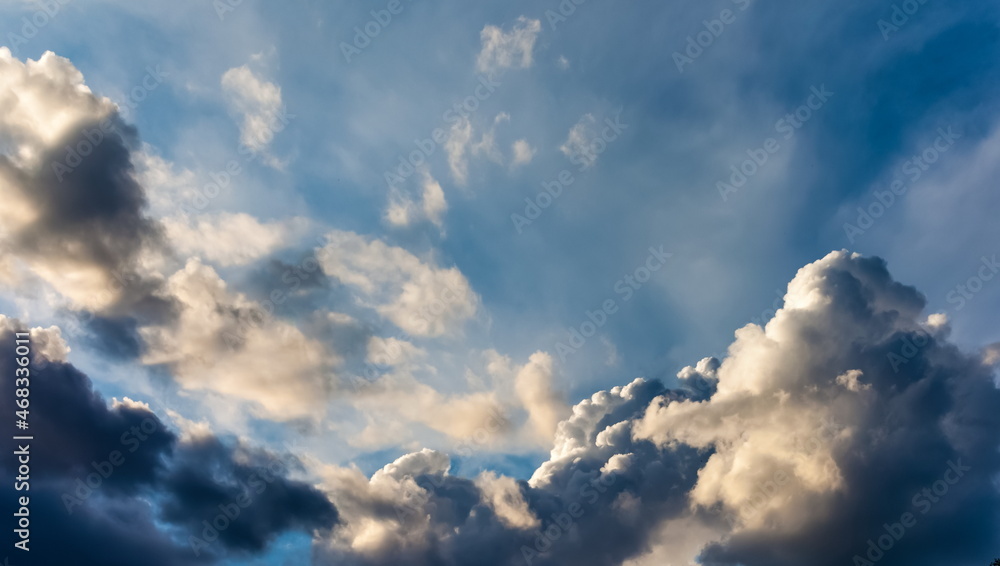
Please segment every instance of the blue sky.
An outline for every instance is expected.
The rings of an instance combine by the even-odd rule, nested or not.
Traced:
[[[893,278],[924,293],[927,313],[946,313],[952,342],[970,353],[999,342],[1000,287],[988,280],[972,281],[1000,250],[996,177],[1000,141],[998,12],[987,2],[915,3],[851,1],[777,5],[747,0],[619,5],[594,0],[485,3],[446,1],[242,3],[186,1],[163,3],[75,0],[21,44],[23,21],[42,10],[37,2],[0,1],[3,41],[21,63],[50,51],[69,60],[97,98],[108,97],[139,136],[129,151],[150,205],[142,214],[163,226],[168,254],[133,257],[140,273],[193,313],[203,287],[219,303],[184,322],[148,319],[137,303],[92,303],[74,297],[41,267],[27,267],[38,286],[29,291],[6,274],[0,310],[35,327],[60,326],[73,362],[106,397],[141,399],[182,429],[201,423],[220,436],[308,454],[305,474],[321,475],[322,466],[355,466],[369,476],[397,458],[425,447],[451,453],[480,426],[472,416],[491,403],[511,408],[514,430],[453,459],[451,473],[469,478],[490,470],[526,481],[548,457],[555,430],[577,401],[640,377],[676,387],[678,372],[708,356],[724,357],[739,327],[770,320],[799,269],[840,249],[885,259]],[[273,351],[194,369],[187,361],[194,351],[210,357],[198,319],[267,302],[273,290],[292,294],[268,316],[261,335],[295,334]],[[405,341],[402,357],[384,369],[386,392],[345,394],[383,340]],[[287,355],[300,365],[288,387],[289,411],[269,405],[267,387],[286,389],[281,378],[262,368],[260,385],[244,386],[237,374]],[[100,330],[71,322],[87,312],[125,324],[142,355],[110,355]],[[308,554],[309,536],[286,533],[261,562]],[[444,287],[461,296],[425,326],[403,318],[434,303]],[[610,300],[595,334],[567,356],[558,352]],[[321,266],[316,281],[291,287],[282,277],[296,266]],[[390,185],[386,175],[416,151],[421,162],[406,179]],[[224,176],[229,183],[199,208],[195,195]],[[746,183],[731,191],[719,190],[742,167]],[[514,377],[535,370],[543,375],[534,389]],[[544,188],[561,177],[569,181],[553,199]],[[5,152],[23,139],[5,132]],[[959,284],[979,288],[958,301]],[[626,292],[626,277],[646,278]],[[651,248],[670,255],[651,263]]]

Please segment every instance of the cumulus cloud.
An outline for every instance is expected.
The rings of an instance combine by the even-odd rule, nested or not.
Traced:
[[[103,310],[135,308],[148,299],[160,281],[143,266],[146,251],[162,246],[161,228],[146,215],[146,194],[136,180],[130,154],[135,132],[121,121],[112,102],[95,96],[85,84],[81,73],[68,60],[47,52],[37,61],[20,62],[5,48],[0,48],[0,96],[6,111],[0,123],[0,197],[5,203],[0,212],[0,249],[6,257],[5,270],[8,284],[30,281],[33,276],[47,283],[76,309]]]
[[[574,408],[572,417],[561,425],[550,460],[544,467],[544,481],[530,482],[487,473],[472,481],[449,474],[450,458],[430,449],[404,456],[367,479],[356,470],[324,466],[324,488],[337,503],[345,526],[320,546],[319,564],[509,564],[523,562],[548,565],[578,563],[615,565],[644,547],[648,531],[642,521],[683,511],[686,487],[699,459],[694,450],[660,451],[648,442],[636,446],[628,432],[633,418],[664,388],[639,380],[631,385],[598,394]]]
[[[533,62],[533,52],[536,40],[541,28],[540,21],[520,16],[510,31],[505,33],[500,27],[489,25],[485,26],[481,33],[482,48],[477,58],[477,71],[485,73],[494,73],[512,68],[529,68]]]
[[[243,145],[257,152],[265,150],[273,139],[275,132],[279,131],[283,105],[280,87],[261,78],[245,65],[227,70],[222,76],[221,83],[224,95],[233,112],[240,116],[242,120],[240,127],[240,140]]]
[[[327,244],[316,253],[325,273],[356,290],[362,305],[371,308],[412,336],[437,336],[458,331],[463,323],[473,316],[478,309],[479,299],[462,273],[456,268],[440,268],[432,262],[424,261],[402,248],[390,246],[379,240],[372,240],[351,232],[333,231],[326,236]]]
[[[350,499],[344,529],[320,545],[320,564],[508,564],[523,560],[533,564],[643,565],[665,559],[677,564],[746,565],[848,564],[908,511],[919,519],[881,562],[888,564],[977,564],[997,541],[995,510],[1000,501],[993,479],[1000,470],[1000,418],[996,411],[1000,396],[983,356],[964,354],[948,342],[946,324],[929,325],[921,313],[925,299],[914,289],[893,281],[882,260],[836,251],[799,271],[788,287],[784,306],[764,328],[751,324],[739,330],[724,360],[706,359],[678,373],[679,390],[641,379],[598,393],[576,405],[557,426],[550,455],[527,482],[490,474],[471,481],[448,474],[449,458],[432,450],[410,454],[367,479],[355,470],[327,468],[324,487],[335,500]],[[907,363],[895,369],[889,359],[906,340],[923,335],[922,348],[908,354]],[[546,365],[535,358],[534,373]]]
[[[902,513],[920,511],[918,531],[930,533],[946,526],[966,525],[950,549],[931,549],[916,536],[893,552],[892,563],[936,563],[926,552],[949,552],[951,563],[962,563],[991,539],[972,525],[983,520],[973,509],[999,497],[989,478],[999,470],[997,415],[986,408],[1000,401],[987,369],[973,357],[963,355],[946,342],[947,328],[938,326],[914,360],[897,370],[890,361],[904,339],[922,331],[920,315],[925,299],[915,290],[892,281],[882,261],[838,251],[800,270],[788,288],[784,306],[764,328],[752,324],[740,330],[717,372],[717,390],[709,399],[653,403],[635,429],[636,438],[649,439],[662,446],[682,444],[713,450],[691,493],[691,506],[704,510],[718,505],[735,519],[733,536],[709,546],[703,557],[708,564],[840,564],[867,552],[867,541],[883,535],[882,524],[899,520]],[[973,468],[953,490],[951,504],[924,509],[917,495],[959,461]]]
[[[31,356],[31,433],[46,441],[30,443],[31,556],[37,563],[177,566],[183,564],[209,564],[266,548],[280,533],[295,530],[310,534],[333,527],[338,519],[337,509],[316,488],[288,476],[302,468],[297,459],[250,446],[240,441],[224,441],[207,432],[181,438],[145,404],[127,399],[109,404],[93,389],[90,379],[65,360],[61,337],[55,329],[31,329],[32,344],[39,344]],[[220,512],[219,506],[236,503],[249,498],[249,504],[241,506],[239,519],[195,555],[190,540],[204,536],[204,521],[211,522]],[[10,348],[0,354],[0,385],[13,392],[17,364]],[[0,341],[12,343],[21,323],[0,315]],[[0,459],[0,470],[14,478],[20,465],[12,447]],[[0,397],[0,408],[11,415],[17,410],[13,395]],[[15,491],[12,483],[3,487],[4,497],[12,501],[27,493]],[[10,530],[4,539],[12,548],[14,533]]]

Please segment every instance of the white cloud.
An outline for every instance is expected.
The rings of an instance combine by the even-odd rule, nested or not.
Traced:
[[[112,115],[116,107],[109,99],[95,96],[85,82],[82,74],[70,60],[47,51],[36,61],[30,59],[23,63],[12,55],[8,48],[0,46],[0,97],[4,111],[0,115],[0,150],[10,155],[22,166],[37,165],[43,151],[50,149],[61,139],[83,124],[97,122]]]
[[[597,123],[594,116],[588,113],[582,116],[574,126],[569,131],[566,141],[561,145],[559,149],[567,158],[580,160],[584,167],[590,167],[597,161],[597,155],[592,152],[590,148],[591,141],[594,139],[593,125]]]
[[[536,437],[544,444],[550,443],[556,431],[558,423],[566,418],[570,411],[569,407],[554,389],[552,359],[548,353],[537,352],[530,357],[528,362],[517,374],[515,381],[515,392],[529,415],[529,424]]]
[[[441,268],[430,262],[425,262],[402,248],[390,246],[379,240],[371,240],[351,232],[333,231],[327,235],[327,244],[316,253],[326,274],[356,289],[360,304],[376,311],[412,336],[438,336],[458,331],[463,323],[472,317],[478,309],[479,298],[472,290],[467,280],[457,268]]]
[[[168,239],[175,249],[186,257],[197,257],[224,266],[243,265],[261,258],[286,245],[307,226],[307,221],[301,217],[285,221],[265,223],[245,213],[219,213],[194,216],[182,215],[161,220]]]
[[[512,156],[511,167],[514,168],[530,163],[535,155],[536,151],[525,139],[518,139],[512,145]]]
[[[482,154],[495,163],[502,164],[503,157],[496,143],[496,126],[502,122],[510,122],[510,115],[503,111],[495,117],[490,129],[483,133],[481,140],[471,146],[471,153],[475,156]]]
[[[427,220],[439,228],[443,228],[443,219],[448,207],[445,195],[440,183],[424,170],[422,176],[422,192],[419,204],[415,202],[409,195],[398,189],[394,189],[390,195],[389,205],[385,214],[385,219],[390,225],[398,227],[407,227],[423,219]]]
[[[541,29],[540,20],[534,20],[521,16],[514,25],[510,32],[505,33],[501,28],[491,25],[485,26],[481,33],[482,48],[477,58],[477,71],[485,73],[493,73],[511,68],[529,68],[533,61],[533,51],[537,37]]]
[[[64,340],[61,329],[55,326],[26,328],[21,322],[16,319],[0,314],[0,333],[11,332],[29,332],[31,351],[51,362],[66,362],[71,349]]]
[[[493,121],[489,128],[483,132],[478,141],[474,141],[475,136],[473,127],[469,118],[465,116],[459,121],[452,125],[445,147],[451,172],[456,183],[464,187],[468,182],[469,156],[476,157],[481,155],[498,164],[503,164],[504,159],[496,141],[496,128],[501,122],[510,122],[510,115],[504,111],[495,116]]]
[[[283,125],[279,124],[282,108],[282,96],[280,87],[257,76],[245,65],[230,69],[222,75],[221,84],[227,101],[235,113],[241,116],[242,122],[240,128],[241,133],[240,140],[242,144],[258,152],[265,150],[269,145],[275,133]]]
[[[845,270],[867,286],[873,308],[889,310],[906,318],[915,318],[919,308],[915,294],[879,287],[880,282],[866,272],[866,266],[846,252],[836,252],[801,269],[788,288],[784,305],[764,328],[751,324],[736,332],[736,341],[729,347],[729,355],[710,377],[717,378],[717,392],[708,400],[653,404],[635,430],[635,435],[662,445],[681,443],[700,448],[714,447],[715,451],[701,471],[691,501],[706,508],[720,502],[736,514],[744,528],[760,528],[765,522],[790,529],[810,515],[817,502],[844,488],[846,482],[835,460],[835,453],[860,433],[861,417],[872,393],[870,384],[863,382],[863,372],[856,369],[837,371],[832,368],[851,363],[851,346],[859,341],[879,341],[895,328],[859,324],[841,309],[836,293],[848,291],[831,287],[837,270]],[[788,478],[782,492],[789,495],[756,502],[760,486],[779,477]],[[823,339],[816,339],[820,327]]]
[[[493,509],[501,523],[510,528],[517,529],[538,529],[541,525],[541,521],[531,512],[518,483],[512,478],[504,476],[499,476],[491,472],[484,472],[477,478],[475,483],[480,490],[481,496],[485,503]]]
[[[453,178],[458,185],[465,186],[468,181],[468,161],[466,156],[473,134],[472,126],[468,117],[463,117],[460,121],[456,122],[450,129],[448,138],[445,143],[445,148],[448,158],[449,167]]]
[[[400,445],[420,436],[413,428],[413,424],[419,424],[454,440],[466,440],[478,437],[484,444],[498,440],[499,433],[503,431],[502,409],[496,395],[491,392],[479,392],[447,394],[416,380],[404,361],[400,360],[402,366],[381,376],[367,387],[353,402],[354,406],[364,412],[369,417],[369,423],[361,432],[350,439],[352,445],[370,448],[381,448]]]

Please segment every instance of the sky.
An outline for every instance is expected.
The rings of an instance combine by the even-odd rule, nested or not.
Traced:
[[[781,6],[753,0],[618,4],[592,0],[480,2],[393,0],[269,3],[251,0],[0,0],[0,405],[11,437],[30,434],[30,464],[19,459],[20,439],[3,441],[8,564],[195,565],[591,565],[602,566],[985,565],[1000,554],[999,224],[1000,122],[1000,11],[989,1],[826,1]]]

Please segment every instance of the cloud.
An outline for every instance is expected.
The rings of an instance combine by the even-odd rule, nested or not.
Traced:
[[[528,413],[527,426],[537,438],[551,439],[551,453],[527,481],[487,472],[472,480],[450,475],[451,459],[440,451],[424,450],[405,455],[372,475],[309,460],[309,469],[321,476],[324,495],[280,472],[241,522],[207,550],[206,560],[262,551],[281,531],[319,532],[315,550],[317,564],[504,564],[527,559],[533,564],[642,564],[658,556],[719,566],[816,563],[822,566],[849,563],[907,511],[920,517],[884,562],[932,565],[950,556],[957,565],[974,562],[997,542],[993,510],[1000,502],[993,480],[1000,471],[1000,420],[991,351],[969,355],[949,344],[946,318],[924,314],[925,298],[917,291],[894,281],[881,260],[841,251],[803,267],[789,284],[783,306],[763,328],[752,323],[738,330],[724,360],[707,359],[678,372],[679,389],[643,379],[597,393],[568,409],[553,391],[551,357],[536,352],[521,369],[496,356],[489,361],[492,376],[511,375],[515,397]],[[120,432],[149,419],[155,428],[143,451],[70,516],[74,531],[107,543],[87,549],[79,538],[49,549],[53,561],[63,549],[115,563],[98,549],[113,545],[127,558],[138,548],[116,541],[127,536],[157,551],[155,564],[181,563],[182,550],[163,526],[189,533],[277,457],[241,443],[225,442],[197,425],[179,438],[146,405],[126,400],[107,406],[82,374],[64,362],[68,349],[55,329],[34,329],[40,387],[37,431],[60,431],[59,442],[37,456],[45,487],[37,497],[44,514],[62,505],[59,493],[121,443]],[[193,260],[163,287],[181,305],[175,326],[144,337],[153,363],[169,363],[187,388],[213,390],[258,403],[268,416],[315,412],[329,389],[323,348],[273,320],[229,351],[220,348],[217,337],[255,306],[230,290],[212,270]],[[468,437],[489,424],[483,419],[504,405],[500,391],[445,395],[413,378],[427,353],[403,338],[369,337],[369,357],[388,350],[398,355],[371,361],[391,367],[356,401],[455,437]],[[348,232],[332,232],[317,256],[327,274],[358,290],[371,307],[389,317],[416,304],[400,297],[465,279],[398,248]],[[445,323],[417,325],[417,330],[446,329],[476,312],[470,290],[465,307]],[[890,360],[918,335],[923,345],[898,365]],[[946,496],[927,497],[922,489],[947,484]],[[1,335],[19,325],[3,317]],[[204,367],[184,367],[186,360],[200,360]]]
[[[426,450],[405,455],[367,479],[356,470],[323,466],[324,488],[342,511],[344,528],[320,545],[319,564],[477,564],[496,565],[515,563],[528,559],[531,564],[553,565],[579,562],[602,565],[619,564],[626,557],[643,549],[649,529],[642,522],[685,510],[685,469],[692,479],[699,458],[693,450],[661,452],[648,443],[633,445],[629,431],[630,422],[663,388],[640,380],[628,386],[597,394],[573,409],[573,415],[560,426],[552,456],[545,467],[545,481],[536,483],[485,473],[474,481],[449,475],[450,459],[442,453]],[[642,502],[644,518],[636,515],[637,500]]]
[[[533,62],[533,52],[536,40],[541,28],[540,21],[531,19],[521,16],[517,20],[512,29],[506,33],[499,27],[491,25],[485,26],[481,33],[482,48],[477,58],[476,68],[479,72],[492,73],[512,68],[529,68]]]
[[[468,162],[466,155],[472,139],[473,131],[471,123],[468,117],[463,117],[450,127],[448,138],[445,143],[445,148],[448,158],[449,167],[453,178],[457,184],[464,186],[468,181]]]
[[[550,354],[538,352],[530,357],[528,362],[517,374],[515,381],[515,390],[519,399],[528,413],[530,425],[535,435],[546,442],[550,442],[556,431],[557,424],[568,415],[569,408],[553,388],[553,363]]]
[[[478,141],[474,140],[474,131],[470,118],[465,116],[455,122],[450,129],[445,145],[450,170],[456,183],[462,186],[467,185],[469,172],[469,157],[484,156],[491,161],[498,164],[503,164],[504,159],[496,141],[496,128],[498,124],[510,121],[510,115],[503,112],[494,117],[493,121],[488,130],[484,131]]]
[[[511,167],[514,168],[527,164],[531,162],[536,152],[525,139],[518,139],[512,145],[512,156]]]
[[[0,197],[5,203],[0,212],[0,249],[7,258],[5,270],[8,285],[31,284],[31,278],[39,278],[68,300],[72,308],[102,311],[157,308],[162,311],[168,305],[149,305],[151,293],[161,282],[142,265],[147,252],[162,246],[161,228],[146,215],[146,194],[135,178],[130,152],[136,135],[119,117],[111,101],[94,96],[84,83],[82,75],[68,60],[47,52],[38,60],[24,63],[11,57],[8,49],[0,48],[0,99],[7,101],[0,125]]]
[[[212,268],[193,258],[167,281],[164,292],[173,298],[178,306],[177,317],[164,323],[144,326],[138,331],[145,345],[142,361],[146,364],[168,366],[177,383],[189,390],[208,390],[253,403],[259,415],[278,420],[319,417],[335,385],[333,371],[340,358],[318,341],[306,336],[295,325],[273,316],[274,302],[258,303],[228,289],[227,285]]]
[[[496,126],[502,122],[510,122],[510,114],[503,112],[496,116],[489,130],[484,132],[479,142],[471,145],[471,152],[473,156],[484,155],[493,162],[500,164],[503,162],[503,157],[497,145],[495,132]]]
[[[409,195],[395,189],[390,196],[390,202],[385,214],[386,220],[392,225],[398,227],[407,227],[421,220],[425,220],[442,229],[444,215],[447,211],[448,207],[444,192],[439,182],[424,169],[422,176],[422,192],[420,202],[416,203]]]
[[[565,141],[559,148],[562,153],[568,158],[572,159],[577,158],[584,167],[591,167],[596,161],[598,156],[590,149],[590,145],[595,136],[593,125],[596,124],[596,120],[592,114],[588,113],[583,115],[578,121],[570,130]]]
[[[784,306],[764,328],[752,324],[740,329],[717,373],[717,391],[709,399],[653,403],[634,431],[637,439],[649,439],[662,446],[683,444],[713,451],[691,494],[691,505],[702,510],[719,506],[733,518],[734,531],[730,539],[713,543],[704,554],[705,564],[841,564],[866,551],[868,539],[884,534],[881,526],[914,509],[913,496],[937,480],[956,461],[973,467],[953,490],[951,503],[925,510],[915,531],[928,534],[947,527],[957,539],[931,550],[916,534],[894,551],[892,563],[930,564],[944,559],[961,564],[993,541],[979,525],[984,519],[976,509],[999,502],[990,477],[1000,469],[998,416],[986,409],[1000,400],[987,368],[947,343],[946,327],[928,327],[933,337],[897,374],[888,356],[897,352],[902,340],[924,330],[919,316],[925,300],[915,289],[893,282],[882,261],[838,251],[800,270],[788,288]]]
[[[302,217],[280,222],[263,222],[245,213],[224,213],[189,216],[185,215],[164,218],[162,222],[166,236],[173,248],[185,257],[198,257],[221,266],[243,265],[267,256],[276,250],[289,244],[291,239],[305,228],[307,221]]]
[[[370,240],[353,232],[333,231],[327,235],[327,244],[316,253],[325,273],[357,291],[358,300],[363,306],[373,309],[410,335],[432,337],[457,332],[463,323],[472,317],[478,309],[479,300],[466,279],[457,268],[441,268],[430,262],[425,262],[402,248],[390,246],[379,240]]]
[[[262,550],[281,533],[294,530],[310,533],[333,527],[339,518],[336,509],[324,495],[307,484],[287,477],[300,466],[295,459],[248,446],[240,441],[224,441],[208,433],[181,438],[145,404],[126,399],[108,404],[93,388],[89,378],[63,359],[66,349],[57,329],[32,328],[30,432],[39,440],[30,443],[31,556],[37,563],[178,566],[184,564],[203,564]],[[244,494],[251,499],[249,505],[239,506],[240,517],[220,533],[219,539],[195,556],[188,544],[191,537],[202,537],[206,522],[213,522],[220,508],[243,500]],[[13,392],[16,367],[21,367],[8,350],[0,354],[0,385]],[[21,323],[0,315],[0,341],[12,343]],[[19,464],[11,446],[0,460],[2,471],[14,478]],[[0,407],[11,415],[16,410],[14,396],[2,396]],[[13,482],[4,488],[4,497],[12,501],[26,493],[13,491]],[[7,531],[8,548],[13,546],[14,532]],[[254,489],[254,473],[264,490]]]
[[[279,128],[279,118],[283,106],[281,90],[277,85],[262,79],[245,65],[227,70],[222,76],[221,83],[225,97],[233,112],[241,116],[240,135],[241,144],[259,153],[268,147],[275,133]]]
[[[526,483],[490,473],[473,481],[449,475],[450,459],[427,449],[403,457],[367,479],[355,470],[326,467],[324,487],[335,501],[347,500],[344,529],[320,545],[320,564],[507,564],[522,560],[543,566],[583,562],[596,565],[645,564],[664,555],[676,563],[723,565],[847,564],[909,511],[919,519],[887,555],[886,564],[976,564],[997,543],[995,510],[1000,501],[993,479],[1000,470],[1000,418],[995,411],[1000,395],[982,355],[966,355],[947,342],[947,326],[937,317],[923,318],[924,298],[914,289],[893,281],[882,260],[836,251],[800,270],[788,287],[784,306],[764,328],[751,324],[739,330],[725,360],[706,359],[679,372],[680,390],[642,379],[598,393],[574,406],[569,417],[558,423],[550,455]],[[931,333],[898,373],[888,359],[906,339]],[[544,360],[536,356],[530,373],[544,373]]]
[[[501,524],[508,528],[517,529],[538,529],[541,525],[541,521],[533,515],[524,497],[525,489],[523,485],[512,478],[500,476],[490,472],[484,472],[476,479],[476,484],[482,495],[484,502],[491,506]]]

